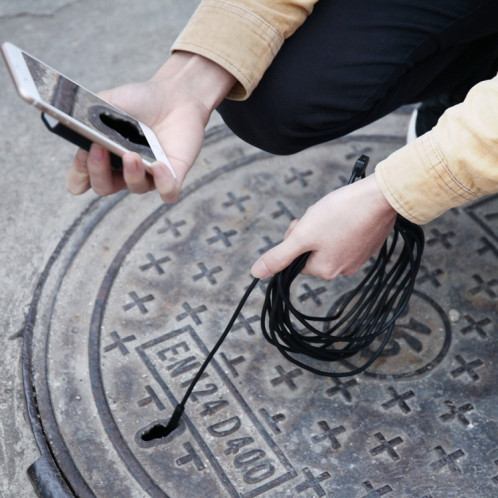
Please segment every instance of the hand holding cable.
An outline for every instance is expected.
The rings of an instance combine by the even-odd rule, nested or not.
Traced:
[[[302,273],[315,276],[326,280],[331,280],[340,274],[352,276],[372,255],[378,251],[391,231],[397,214],[386,200],[379,188],[374,175],[365,178],[331,192],[308,209],[300,220],[295,220],[290,226],[282,242],[261,256],[252,267],[252,275],[258,278],[264,278],[279,272],[290,265],[301,254],[311,252]]]

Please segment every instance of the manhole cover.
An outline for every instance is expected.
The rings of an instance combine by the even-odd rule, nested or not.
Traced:
[[[307,205],[345,182],[356,156],[366,151],[376,162],[386,146],[394,148],[401,144],[397,137],[352,136],[288,158],[271,157],[241,144],[219,127],[210,133],[199,163],[211,164],[209,173],[187,186],[180,201],[172,206],[160,204],[157,196],[120,195],[95,201],[72,226],[49,261],[33,299],[25,336],[25,382],[31,421],[42,455],[31,473],[41,495],[59,487],[79,496],[169,496],[173,497],[264,496],[409,496],[413,497],[490,496],[498,494],[498,458],[497,395],[494,362],[498,354],[497,325],[498,197],[491,197],[464,209],[452,211],[425,228],[427,243],[416,290],[407,313],[399,321],[383,356],[363,375],[339,380],[315,376],[286,361],[261,335],[259,320],[264,294],[264,282],[256,289],[188,402],[181,427],[166,439],[154,438],[154,427],[166,421],[250,283],[249,267],[259,254],[279,240],[290,220],[301,215]],[[345,278],[329,283],[301,276],[294,287],[295,301],[317,314],[325,314],[349,284]]]

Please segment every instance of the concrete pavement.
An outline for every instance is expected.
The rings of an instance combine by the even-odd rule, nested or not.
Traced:
[[[31,299],[42,269],[61,236],[78,214],[95,196],[91,193],[76,198],[67,193],[64,186],[65,174],[74,153],[74,147],[48,134],[41,123],[38,112],[19,100],[3,62],[0,66],[0,130],[0,148],[3,158],[0,203],[0,249],[1,267],[0,313],[3,335],[1,353],[2,374],[0,378],[0,495],[12,497],[33,496],[33,490],[25,471],[39,456],[26,414],[21,371],[22,328]],[[150,0],[139,2],[117,1],[31,0],[0,0],[0,37],[2,41],[9,41],[38,57],[88,88],[95,91],[147,78],[158,68],[167,55],[169,47],[197,3],[193,0],[172,1]]]

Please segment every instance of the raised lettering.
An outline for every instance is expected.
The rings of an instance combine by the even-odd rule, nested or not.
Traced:
[[[224,437],[232,434],[236,432],[241,426],[241,422],[239,416],[235,416],[225,420],[217,423],[207,427],[208,432],[213,435],[217,437]]]
[[[210,401],[203,404],[204,408],[204,410],[200,412],[201,417],[202,416],[211,415],[215,413],[221,409],[225,406],[228,405],[228,401],[224,400],[213,400],[215,401]]]
[[[228,455],[232,453],[237,454],[240,449],[241,448],[255,441],[252,437],[244,437],[242,438],[238,438],[228,441],[227,444],[228,448],[223,452],[227,455]]]

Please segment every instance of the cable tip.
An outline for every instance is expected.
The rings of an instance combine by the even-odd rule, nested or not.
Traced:
[[[356,179],[365,177],[366,169],[368,165],[369,161],[369,156],[361,155],[356,161],[353,168],[351,176],[347,184],[353,183]]]
[[[165,428],[165,436],[169,435],[172,432],[178,427],[180,420],[181,417],[184,411],[184,406],[180,405],[177,405],[169,421]]]

